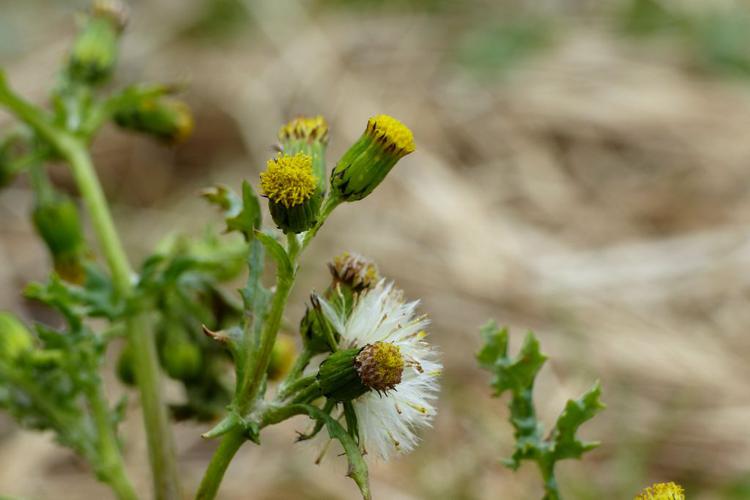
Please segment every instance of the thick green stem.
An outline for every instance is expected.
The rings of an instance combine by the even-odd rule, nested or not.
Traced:
[[[89,214],[100,245],[111,272],[114,286],[122,300],[128,300],[133,290],[133,273],[111,216],[107,202],[85,145],[81,140],[55,127],[44,113],[15,94],[8,87],[4,75],[0,70],[0,104],[4,105],[21,120],[30,126],[64,158],[68,161]],[[148,331],[146,318],[141,315],[129,318],[127,324],[128,338],[133,350],[134,366],[142,403],[144,421],[148,437],[149,449],[156,498],[160,500],[174,500],[180,498],[180,492],[174,446],[167,411],[163,401],[159,379],[159,369],[154,338]]]
[[[245,437],[242,429],[238,427],[234,429],[222,437],[219,447],[215,451],[203,477],[196,496],[196,500],[211,500],[215,498],[224,475],[232,459],[241,446],[245,442]]]
[[[134,369],[140,393],[144,422],[146,428],[156,497],[161,500],[171,500],[180,498],[179,479],[171,430],[166,406],[163,402],[157,353],[154,339],[149,330],[147,318],[142,312],[127,319],[126,324],[129,342],[133,351]],[[133,290],[132,271],[117,233],[105,198],[89,156],[82,144],[75,142],[70,149],[63,150],[63,154],[69,161],[81,194],[85,202],[104,254],[110,268],[116,290],[127,300]]]
[[[286,278],[279,276],[271,308],[265,324],[261,334],[259,349],[248,371],[247,383],[242,392],[238,397],[237,408],[240,414],[245,414],[250,410],[256,399],[269,364],[272,351],[281,322],[281,317],[285,308],[294,280],[293,278]]]
[[[138,498],[133,486],[127,476],[114,427],[110,419],[110,413],[100,384],[89,388],[86,393],[96,429],[96,441],[97,451],[94,464],[92,464],[100,479],[110,485],[119,500],[134,500]]]
[[[539,461],[538,463],[544,482],[544,488],[545,494],[542,500],[560,500],[560,495],[554,472],[554,463],[551,464],[546,462]]]

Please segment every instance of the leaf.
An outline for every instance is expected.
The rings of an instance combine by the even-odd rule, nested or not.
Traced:
[[[549,438],[543,439],[543,427],[536,417],[533,392],[535,379],[548,357],[541,353],[539,341],[532,332],[528,333],[518,354],[513,358],[508,356],[508,329],[500,329],[494,321],[490,321],[479,331],[485,343],[477,355],[479,365],[494,374],[491,383],[497,397],[508,390],[512,393],[509,403],[510,421],[514,429],[515,444],[512,456],[504,461],[504,465],[516,471],[524,459],[536,462],[541,472],[545,486],[545,499],[560,499],[554,475],[555,464],[559,460],[567,458],[580,458],[583,453],[596,447],[598,443],[577,441],[575,434],[580,426],[605,407],[599,400],[601,389],[598,383],[579,399],[568,401]]]
[[[259,201],[249,182],[243,181],[242,188],[242,209],[235,215],[227,215],[227,230],[242,232],[248,241],[252,239],[255,232],[261,225],[261,211]]]
[[[558,418],[551,439],[553,443],[553,452],[556,460],[567,458],[580,458],[582,454],[598,446],[599,442],[584,442],[577,439],[575,435],[581,425],[592,418],[606,407],[600,400],[601,392],[601,386],[598,381],[594,386],[577,400],[568,400],[565,409]]]
[[[339,441],[341,444],[347,457],[349,464],[348,476],[352,478],[359,488],[364,500],[371,500],[371,496],[369,488],[368,471],[367,465],[356,442],[348,432],[332,417],[319,408],[306,404],[299,404],[289,406],[300,413],[305,413],[315,420],[324,422],[330,437]]]
[[[255,236],[264,246],[278,266],[279,274],[281,278],[290,279],[294,273],[293,265],[286,251],[278,241],[268,234],[256,230]]]
[[[527,334],[519,354],[515,359],[508,357],[507,353],[508,343],[508,329],[500,329],[495,322],[491,321],[484,326],[480,332],[485,341],[485,345],[480,351],[477,356],[480,365],[495,374],[491,384],[495,390],[495,395],[498,396],[507,390],[519,393],[533,386],[534,379],[547,359],[545,355],[541,353],[539,342],[531,331]]]

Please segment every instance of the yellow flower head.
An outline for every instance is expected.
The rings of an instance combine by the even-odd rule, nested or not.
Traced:
[[[319,141],[326,145],[328,138],[328,125],[326,121],[321,115],[313,117],[308,117],[300,116],[292,120],[280,128],[278,135],[279,141],[298,140],[304,140],[308,142]]]
[[[288,155],[281,155],[268,161],[266,171],[260,174],[262,194],[275,203],[290,208],[301,204],[313,196],[317,186],[317,180],[313,173],[312,159],[308,154],[298,153],[292,156]]]
[[[366,345],[355,358],[355,367],[362,383],[367,387],[377,391],[383,392],[394,389],[401,381],[405,363],[398,346],[389,342],[378,341],[372,344]]]
[[[636,496],[634,500],[685,500],[685,496],[683,488],[674,482],[670,482],[666,483],[657,483],[643,490],[640,494]]]
[[[415,151],[415,144],[413,134],[409,128],[396,119],[388,115],[382,114],[369,118],[365,133],[384,144],[387,149],[391,148],[401,156],[404,156]]]

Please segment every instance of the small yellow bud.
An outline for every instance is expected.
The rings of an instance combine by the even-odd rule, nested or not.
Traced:
[[[54,193],[49,195],[39,196],[32,214],[32,219],[36,229],[48,248],[53,260],[55,271],[65,280],[74,283],[83,283],[85,276],[83,265],[83,258],[86,251],[86,246],[78,210],[74,202],[67,196],[58,193]]]
[[[23,323],[10,313],[4,312],[0,312],[0,361],[12,362],[25,352],[33,350],[33,339],[32,335]]]
[[[301,153],[309,155],[312,159],[313,173],[316,178],[318,187],[322,194],[325,193],[326,186],[327,172],[325,161],[325,154],[328,141],[328,124],[321,115],[313,117],[300,116],[292,120],[280,128],[278,136],[284,153],[290,155]]]
[[[634,500],[685,500],[684,488],[673,482],[669,482],[667,483],[657,483],[645,489],[639,494],[635,498]]]
[[[415,145],[413,135],[410,129],[394,118],[387,115],[378,115],[369,119],[365,131],[358,141],[342,156],[331,174],[331,183],[332,193],[343,201],[355,201],[363,199],[377,187],[400,159],[415,150]]]
[[[175,144],[182,142],[190,136],[194,127],[193,115],[189,106],[185,102],[166,95],[173,90],[165,87],[134,87],[125,91],[116,104],[113,115],[114,121],[122,128],[148,134],[166,143]]]
[[[286,143],[290,141],[303,141],[310,143],[317,141],[327,145],[328,139],[328,125],[326,121],[321,115],[313,117],[300,116],[292,120],[281,127],[278,134],[279,139],[282,143]]]
[[[278,227],[285,232],[299,233],[308,230],[315,224],[322,199],[313,170],[311,157],[303,153],[298,153],[294,155],[280,155],[267,162],[267,170],[260,175],[262,195],[269,199],[269,210]]]
[[[277,338],[273,348],[267,373],[270,380],[279,380],[288,373],[294,361],[297,349],[295,343],[289,335],[280,334]]]

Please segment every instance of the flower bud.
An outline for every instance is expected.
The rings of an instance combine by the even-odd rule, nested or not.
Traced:
[[[411,130],[393,117],[386,115],[378,115],[369,119],[365,131],[358,141],[344,154],[335,167],[331,175],[331,186],[333,195],[344,201],[355,201],[363,199],[377,187],[400,159],[415,150],[415,144]]]
[[[185,102],[166,95],[171,90],[165,87],[134,87],[125,91],[114,107],[113,118],[115,123],[122,128],[150,135],[166,143],[175,144],[182,142],[190,136],[194,127],[194,122],[191,110]]]
[[[312,117],[297,117],[280,128],[278,135],[284,153],[290,155],[304,153],[312,157],[313,173],[317,180],[321,193],[325,193],[326,187],[326,176],[325,153],[328,140],[328,124],[322,116]]]
[[[308,230],[316,223],[322,200],[322,195],[313,171],[312,159],[308,154],[298,153],[292,156],[288,155],[281,155],[267,162],[267,170],[260,175],[262,195],[269,199],[269,210],[274,221],[280,229],[286,233],[300,233]]]
[[[311,299],[312,307],[308,307],[300,323],[300,333],[306,349],[313,353],[320,353],[329,352],[333,349],[330,344],[329,338],[334,335],[332,328],[322,311],[319,298],[316,294],[312,294]]]
[[[367,344],[362,349],[356,348],[338,351],[332,354],[320,365],[318,379],[323,395],[336,401],[346,401],[354,399],[371,390],[384,393],[395,388],[401,381],[405,363],[398,346],[392,343],[379,341],[372,344]]]
[[[91,85],[101,83],[111,75],[117,59],[119,37],[126,23],[126,17],[124,9],[119,2],[111,1],[96,1],[92,7],[75,41],[69,60],[69,74],[75,79]]]
[[[376,285],[381,278],[375,263],[358,254],[348,252],[344,252],[333,259],[328,265],[333,279],[330,287],[326,290],[325,299],[335,306],[340,307],[342,311],[351,311],[356,296],[362,292],[370,289]]]
[[[53,193],[39,197],[32,214],[32,219],[36,229],[48,248],[52,257],[55,270],[62,278],[75,283],[82,283],[85,274],[82,264],[82,258],[85,251],[85,241],[77,207],[69,197],[58,193]]]
[[[286,335],[280,334],[277,338],[272,351],[270,361],[267,372],[269,379],[274,381],[279,380],[288,373],[294,361],[296,353],[296,347],[293,339]]]
[[[168,324],[166,327],[166,334],[161,349],[162,362],[166,372],[171,378],[179,380],[188,381],[193,380],[200,376],[203,365],[203,354],[199,346],[188,338],[187,332],[184,331],[180,325]]]
[[[25,352],[33,350],[33,339],[32,335],[22,322],[17,319],[14,315],[6,312],[0,312],[0,361],[13,362]]]

